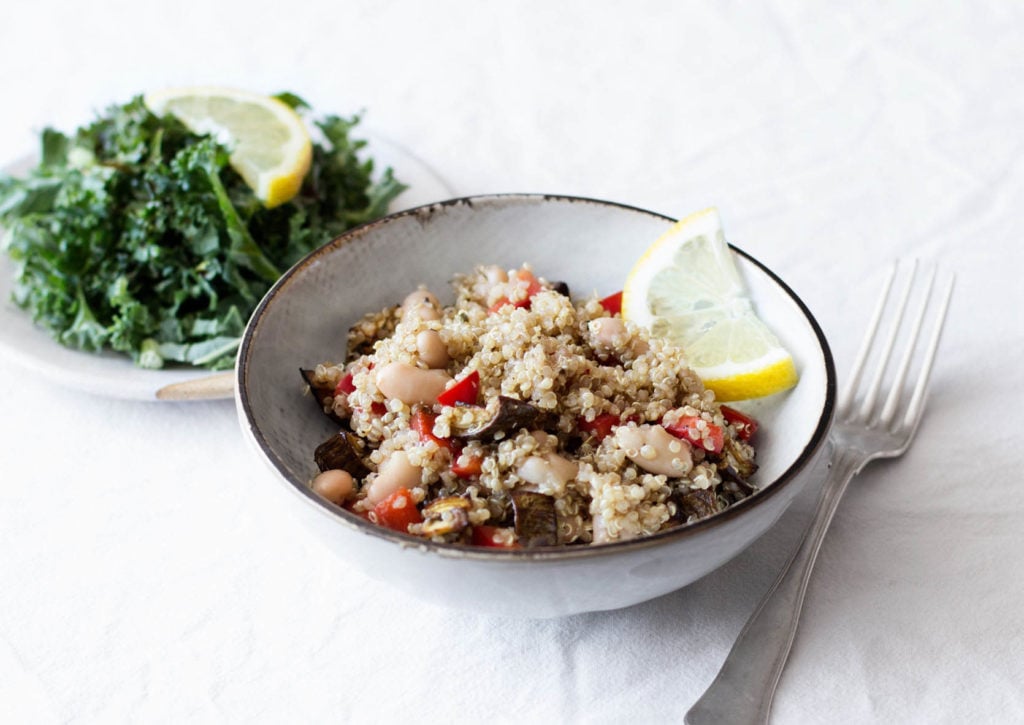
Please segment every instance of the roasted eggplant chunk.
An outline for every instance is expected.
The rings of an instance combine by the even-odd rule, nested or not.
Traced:
[[[325,406],[325,399],[334,397],[334,390],[332,386],[321,384],[316,381],[315,370],[300,368],[300,373],[305,382],[309,385],[310,390],[314,397],[321,406]]]
[[[550,496],[538,493],[525,491],[513,491],[511,495],[514,511],[515,529],[519,543],[525,548],[557,545],[557,519],[555,510],[554,499]]]
[[[493,440],[500,433],[506,436],[522,428],[533,429],[542,417],[541,411],[532,404],[513,398],[499,395],[497,408],[493,416],[487,421],[481,425],[464,431],[459,430],[455,431],[457,436],[469,440]]]
[[[717,497],[712,489],[697,489],[678,496],[676,500],[679,520],[685,522],[692,518],[700,519],[712,515],[718,511]]]
[[[461,533],[469,526],[468,511],[471,503],[467,498],[459,496],[449,496],[437,499],[423,508],[424,521],[422,525],[424,534],[431,536],[442,536]]]
[[[336,469],[344,470],[357,479],[363,479],[370,471],[361,461],[365,448],[365,443],[355,434],[347,430],[343,430],[329,438],[318,446],[314,453],[314,460],[321,471]]]

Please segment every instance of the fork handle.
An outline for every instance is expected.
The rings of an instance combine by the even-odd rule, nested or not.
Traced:
[[[847,450],[835,452],[820,495],[811,524],[797,549],[742,630],[714,681],[685,716],[686,725],[767,723],[773,696],[794,639],[810,575],[825,534],[849,481],[865,465],[862,457]]]

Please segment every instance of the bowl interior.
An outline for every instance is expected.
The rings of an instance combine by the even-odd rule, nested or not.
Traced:
[[[425,284],[446,303],[453,301],[449,283],[454,273],[470,271],[475,265],[493,263],[509,268],[529,262],[539,276],[567,282],[575,298],[593,293],[603,296],[619,290],[634,261],[672,222],[667,217],[606,202],[534,195],[501,195],[457,200],[410,210],[359,228],[319,249],[289,271],[267,295],[249,323],[239,357],[238,380],[244,420],[269,462],[296,488],[305,492],[308,480],[316,473],[312,450],[336,429],[309,397],[303,398],[299,368],[344,359],[347,329],[364,314],[396,303],[420,284]],[[757,486],[768,488],[783,480],[822,442],[831,414],[835,378],[829,349],[816,323],[797,297],[773,274],[741,251],[738,264],[759,313],[794,355],[801,378],[796,388],[780,395],[737,405],[759,417]]]

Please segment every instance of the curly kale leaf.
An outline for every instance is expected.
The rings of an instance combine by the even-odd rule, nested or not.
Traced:
[[[228,163],[229,151],[212,137],[196,135],[173,117],[153,115],[138,96],[126,104],[112,107],[70,136],[49,128],[42,133],[39,165],[23,179],[0,175],[0,222],[6,230],[4,246],[18,269],[13,298],[61,343],[88,351],[111,349],[129,354],[143,367],[158,367],[169,361],[220,369],[230,367],[247,318],[283,269],[345,230],[385,214],[391,201],[405,189],[388,168],[375,181],[373,160],[358,156],[366,144],[350,136],[361,118],[330,116],[316,122],[324,141],[314,144],[312,168],[294,200],[267,210]],[[307,108],[305,102],[290,93],[278,96],[297,109]]]

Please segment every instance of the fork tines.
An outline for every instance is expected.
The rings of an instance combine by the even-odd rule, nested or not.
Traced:
[[[837,407],[838,420],[896,428],[913,426],[920,419],[931,369],[939,343],[955,280],[951,274],[939,300],[930,338],[902,419],[893,424],[896,412],[907,392],[904,388],[923,325],[931,307],[937,268],[931,268],[923,287],[916,283],[918,264],[915,259],[903,275],[906,279],[893,307],[889,300],[898,273],[906,264],[894,263],[887,277],[881,294]],[[876,361],[875,373],[859,401],[854,400],[867,362],[873,354]],[[903,339],[905,348],[895,372],[889,373],[889,363],[896,346]],[[904,331],[904,317],[913,297],[917,299],[918,311]],[[880,409],[877,402],[887,375],[891,374],[888,395]],[[883,340],[879,328],[887,312],[892,319]]]

